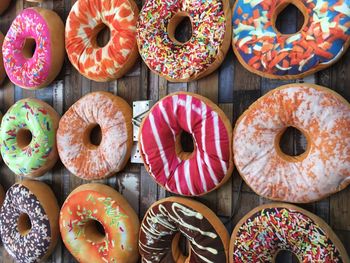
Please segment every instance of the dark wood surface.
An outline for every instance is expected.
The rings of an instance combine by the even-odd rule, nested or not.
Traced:
[[[120,96],[130,103],[135,100],[151,99],[156,101],[168,94],[177,91],[190,91],[206,96],[221,107],[233,123],[246,108],[258,98],[270,90],[283,84],[290,83],[296,81],[282,81],[265,79],[250,73],[241,66],[230,50],[221,68],[206,78],[194,82],[178,84],[171,83],[151,73],[139,59],[132,71],[117,81],[106,83],[96,83],[81,76],[71,65],[67,59],[61,72],[54,83],[48,87],[38,91],[27,91],[15,86],[7,80],[0,89],[0,109],[3,114],[17,100],[27,97],[36,97],[49,103],[62,115],[70,106],[85,94],[94,91],[102,90],[111,92]],[[197,199],[211,208],[225,223],[230,233],[238,220],[246,213],[256,206],[270,201],[258,196],[246,185],[245,185],[236,170],[231,179],[223,186],[216,191]],[[108,179],[99,181],[113,187],[125,196],[139,215],[141,219],[149,206],[154,202],[169,195],[164,189],[159,188],[141,165],[128,164],[124,171]],[[318,215],[328,223],[338,235],[350,254],[350,186],[348,188],[319,202],[303,205],[306,209]],[[337,64],[328,69],[299,81],[317,83],[334,89],[349,101],[350,97],[350,52],[347,52]],[[20,0],[13,0],[11,6],[0,18],[0,30],[5,34],[16,15],[24,8],[38,5],[55,11],[65,20],[75,0],[47,0],[40,4],[36,4]],[[52,186],[60,205],[75,187],[88,182],[71,175],[59,161],[52,171],[38,179]],[[298,133],[292,131],[290,136],[282,143],[290,152],[298,153],[304,148],[305,142]],[[15,176],[2,161],[0,165],[0,183],[7,189],[14,183],[22,178]],[[54,253],[47,262],[76,262],[60,241]],[[281,27],[288,31],[297,27],[297,12],[291,10],[281,21]],[[1,245],[0,245],[0,262],[13,262]],[[282,262],[292,262],[291,256],[283,256]],[[138,0],[139,8],[143,4]],[[234,212],[232,220],[229,219]]]

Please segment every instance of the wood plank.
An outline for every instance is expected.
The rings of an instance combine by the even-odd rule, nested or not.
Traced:
[[[219,216],[230,217],[232,213],[232,209],[233,205],[232,196],[231,192],[233,179],[232,175],[227,182],[217,190],[217,213]],[[223,103],[219,104],[220,108],[224,111],[226,115],[231,122],[232,124],[233,118],[233,104],[231,103]]]

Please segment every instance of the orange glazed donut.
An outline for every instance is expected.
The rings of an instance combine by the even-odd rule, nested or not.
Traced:
[[[121,98],[106,92],[94,92],[85,96],[75,103],[63,116],[60,121],[57,133],[57,145],[60,158],[62,162],[70,172],[79,177],[87,180],[100,179],[110,176],[123,169],[127,162],[130,156],[132,144],[132,126],[131,122],[132,116],[131,107]],[[100,142],[95,142],[95,138],[90,137],[100,127],[101,134],[94,137],[101,137]]]
[[[306,203],[321,199],[346,187],[350,182],[350,110],[349,103],[337,93],[324,87],[310,84],[289,84],[273,90],[254,103],[238,120],[234,131],[233,140],[234,161],[240,174],[256,193],[270,199],[301,203]],[[307,149],[303,154],[296,156],[291,156],[282,152],[279,145],[281,137],[287,127],[295,127],[305,135],[307,142]]]
[[[66,48],[69,59],[75,68],[84,76],[95,81],[103,82],[113,80],[121,77],[132,67],[138,56],[136,40],[136,22],[138,15],[138,8],[133,0],[111,0],[107,1],[97,0],[78,0],[73,6],[67,19],[66,28]],[[107,26],[109,28],[111,36],[109,42],[102,48],[97,42],[97,37],[100,31]]]
[[[158,201],[151,206],[144,216],[141,226],[139,237],[139,249],[143,263],[182,263],[186,262],[221,263],[226,263],[228,259],[229,236],[225,227],[218,217],[206,206],[196,201],[189,199],[177,197],[170,197]],[[183,255],[179,248],[180,234],[186,237],[189,245],[189,256]]]
[[[104,263],[108,262],[115,263],[119,262],[128,263],[137,262],[138,257],[137,246],[139,227],[139,220],[134,210],[122,196],[111,187],[101,184],[85,184],[75,189],[68,197],[65,201],[61,209],[60,216],[60,229],[63,241],[66,247],[79,262],[94,263]],[[100,231],[98,225],[102,228]]]

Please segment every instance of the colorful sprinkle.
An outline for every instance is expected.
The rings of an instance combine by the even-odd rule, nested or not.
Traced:
[[[2,49],[3,53],[4,64],[7,74],[12,82],[20,87],[35,88],[42,85],[47,80],[51,66],[51,54],[50,33],[49,28],[44,18],[34,8],[29,8],[22,11],[14,20],[5,38]],[[25,58],[22,52],[23,47],[27,38],[33,38],[36,42],[36,48],[33,57],[29,59]]]
[[[164,75],[172,79],[185,79],[194,77],[207,70],[218,57],[225,37],[226,27],[225,7],[222,0],[195,1],[191,0],[178,1],[158,0],[146,1],[140,13],[137,29],[137,39],[141,56],[150,69],[159,74]],[[184,12],[190,14],[192,22],[192,36],[189,41],[181,45],[172,42],[169,37],[167,29],[170,20],[177,12]]]
[[[295,254],[300,260],[300,262],[316,262],[337,263],[344,262],[336,246],[330,238],[329,234],[311,218],[304,214],[302,211],[277,206],[275,207],[263,209],[255,213],[244,221],[241,225],[236,226],[237,231],[233,239],[233,262],[237,263],[254,262],[274,262],[274,258],[280,250],[288,250]]]

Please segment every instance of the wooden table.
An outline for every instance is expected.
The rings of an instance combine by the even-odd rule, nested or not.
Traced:
[[[246,108],[258,98],[270,90],[278,86],[296,81],[282,81],[265,79],[250,73],[241,66],[231,50],[220,69],[204,79],[188,83],[175,84],[167,81],[151,73],[140,59],[136,64],[133,70],[117,81],[106,83],[96,83],[81,76],[71,65],[67,59],[61,72],[54,83],[48,87],[38,91],[27,91],[15,86],[7,80],[0,89],[0,108],[3,114],[16,101],[22,98],[34,96],[49,103],[62,115],[71,105],[84,95],[90,92],[102,90],[111,92],[120,96],[132,104],[132,101],[150,99],[156,101],[168,94],[177,91],[190,91],[206,96],[221,107],[233,123]],[[270,201],[258,196],[246,185],[235,170],[231,179],[223,186],[216,191],[200,198],[196,198],[211,208],[223,221],[227,221],[234,211],[233,219],[226,224],[230,233],[238,220],[246,213],[256,206]],[[141,219],[149,206],[154,202],[169,195],[164,189],[158,187],[147,173],[142,165],[128,164],[124,171],[106,180],[99,181],[113,187],[125,196],[139,215]],[[303,205],[306,209],[320,216],[335,230],[350,254],[350,186],[341,192],[319,202]],[[314,82],[334,89],[348,100],[350,100],[350,52],[347,52],[336,65],[319,73],[298,81]],[[61,204],[75,187],[88,182],[71,175],[59,161],[54,169],[39,179],[45,182],[51,186]],[[26,7],[38,5],[22,0],[13,0],[11,6],[1,18],[0,23],[1,32],[6,33],[16,14]],[[40,6],[55,10],[65,22],[74,0],[47,0]],[[47,262],[76,262],[60,241],[53,255]],[[292,133],[290,137],[284,141],[284,147],[295,153],[301,152],[305,143],[298,134]],[[7,189],[14,183],[22,178],[16,177],[2,161],[0,183]],[[287,30],[293,30],[300,20],[297,13],[292,10],[287,15],[280,25]],[[13,262],[1,245],[0,250],[0,262]],[[293,262],[289,257],[281,262]],[[139,8],[143,4],[138,0]]]

